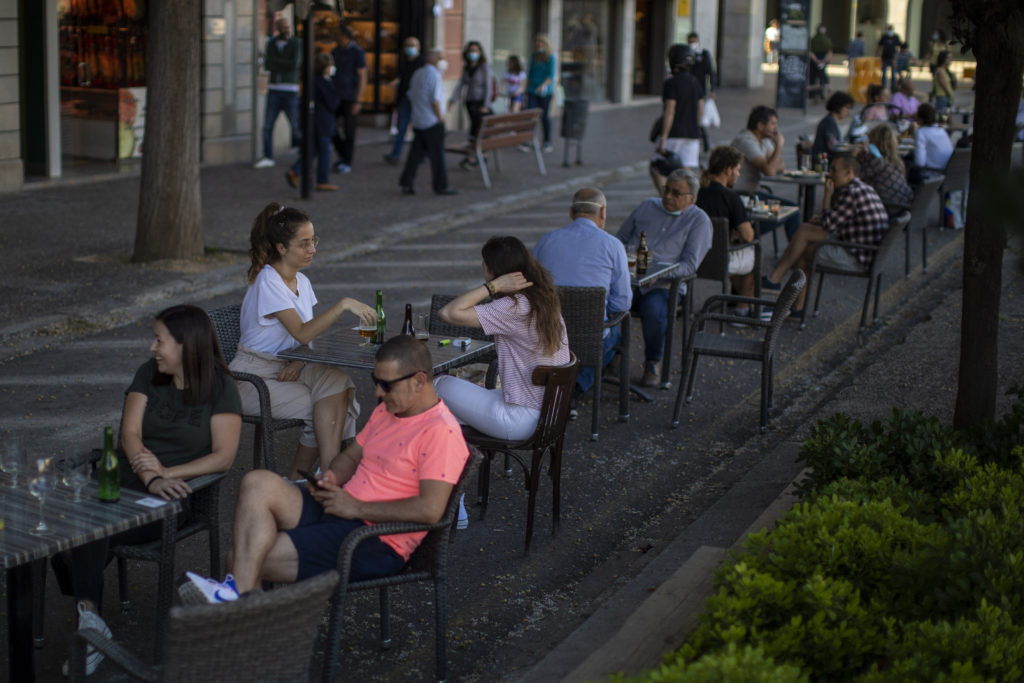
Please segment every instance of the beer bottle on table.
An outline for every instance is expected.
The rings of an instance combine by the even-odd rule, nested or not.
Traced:
[[[638,276],[643,275],[647,272],[649,264],[649,252],[646,240],[646,232],[641,232],[641,235],[636,257],[636,273]]]
[[[411,304],[407,303],[405,306],[405,313],[404,320],[401,332],[402,335],[406,335],[415,336],[415,331],[412,322],[412,309]]]
[[[376,298],[377,328],[374,343],[379,345],[384,343],[385,339],[386,325],[385,314],[382,301],[382,290],[379,288],[376,292]]]
[[[120,479],[118,458],[114,448],[113,428],[107,425],[104,429],[104,445],[101,457],[97,467],[98,478],[99,498],[101,502],[117,502],[120,497]]]

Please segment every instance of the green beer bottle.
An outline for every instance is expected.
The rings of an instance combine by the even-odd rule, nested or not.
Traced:
[[[118,457],[114,449],[114,436],[112,427],[108,426],[104,428],[104,448],[97,469],[98,476],[99,498],[101,502],[117,502],[120,497],[120,481]]]
[[[385,339],[386,323],[382,300],[382,290],[378,289],[376,292],[376,302],[377,324],[376,335],[374,341],[375,344],[380,345],[384,343]]]

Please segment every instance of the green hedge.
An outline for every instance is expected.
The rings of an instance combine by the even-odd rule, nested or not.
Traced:
[[[986,429],[960,434],[925,415],[894,409],[888,422],[864,425],[841,414],[819,423],[801,449],[800,459],[814,469],[799,488],[802,500],[772,530],[751,535],[741,552],[716,573],[716,590],[690,639],[659,668],[632,681],[721,681],[792,680],[793,670],[813,681],[1024,681],[1024,403],[1019,398],[1006,418]]]

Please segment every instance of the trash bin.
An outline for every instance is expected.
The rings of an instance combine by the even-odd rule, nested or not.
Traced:
[[[589,107],[589,101],[584,99],[567,99],[564,101],[561,123],[561,137],[566,138],[580,140],[584,137]]]
[[[561,135],[564,141],[563,167],[569,167],[569,149],[570,141],[576,141],[576,164],[581,166],[582,162],[581,154],[582,140],[585,134],[586,125],[589,108],[589,101],[584,99],[566,99],[563,106],[561,124]]]

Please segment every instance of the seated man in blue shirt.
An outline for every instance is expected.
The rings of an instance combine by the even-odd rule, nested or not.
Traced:
[[[579,190],[574,194],[570,210],[571,223],[542,236],[534,249],[534,256],[552,275],[556,286],[604,287],[606,293],[606,318],[630,309],[632,293],[625,249],[621,242],[605,231],[606,211],[606,199],[600,190],[588,187]],[[603,344],[605,365],[613,359],[613,349],[622,338],[619,327],[605,329]],[[580,393],[589,391],[594,382],[594,370],[590,366],[579,369],[576,382]]]
[[[616,236],[630,249],[635,249],[640,240],[641,233],[646,233],[646,241],[652,263],[677,263],[673,276],[692,276],[712,245],[712,224],[706,213],[694,204],[700,183],[692,171],[684,168],[675,170],[669,175],[661,198],[646,198],[624,222]],[[634,302],[642,317],[642,326],[645,343],[645,363],[642,384],[649,387],[657,386],[660,381],[660,364],[667,327],[674,315],[676,303],[668,301],[670,278],[663,278],[650,285],[634,290]],[[685,282],[680,289],[680,295],[685,293]]]

